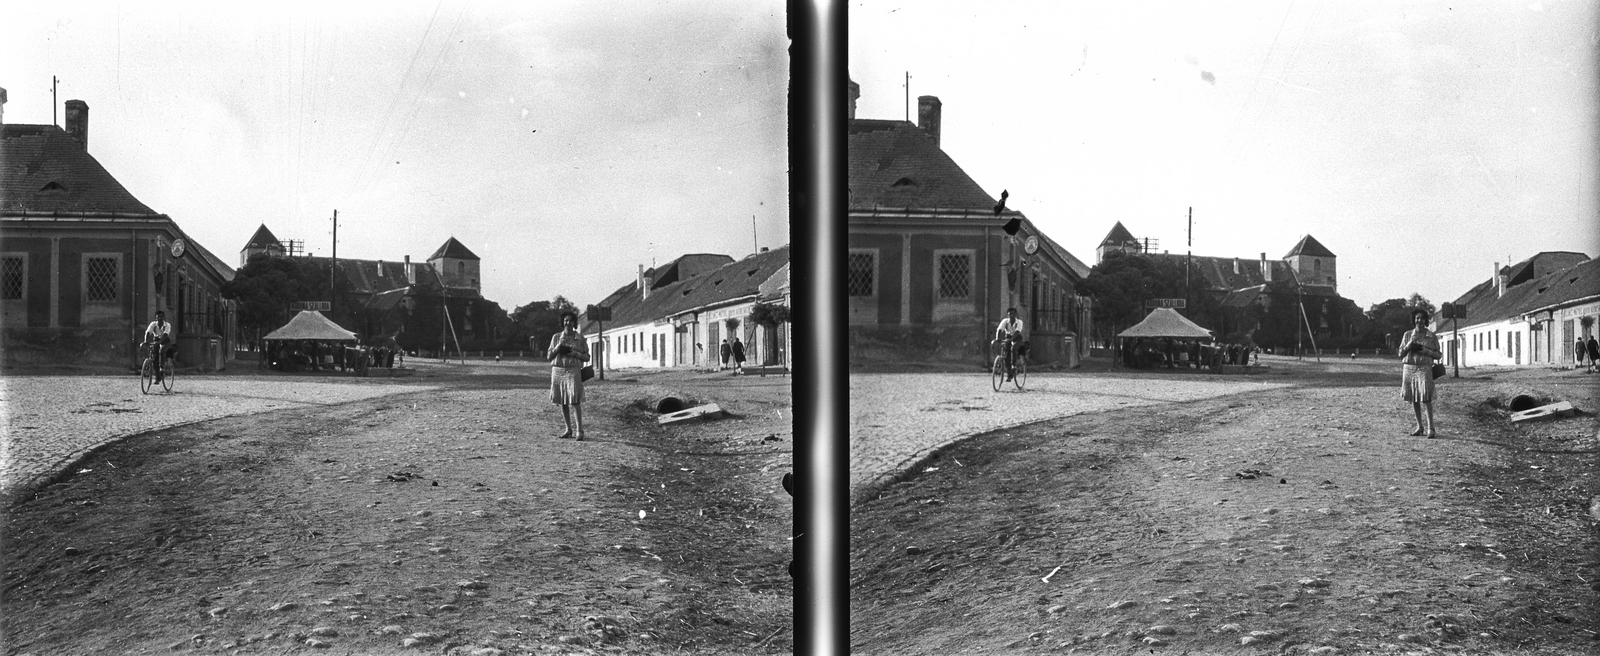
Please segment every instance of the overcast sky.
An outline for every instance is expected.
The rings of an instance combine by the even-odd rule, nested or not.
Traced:
[[[584,305],[633,280],[636,268],[697,251],[742,256],[788,243],[786,100],[789,68],[782,2],[733,0],[526,3],[524,2],[251,3],[227,9],[207,3],[8,3],[0,30],[0,87],[7,88],[6,123],[51,124],[51,75],[60,77],[58,100],[81,99],[89,105],[89,152],[143,203],[174,218],[185,231],[232,266],[252,233],[264,222],[280,239],[302,239],[311,254],[331,255],[333,211],[339,210],[339,257],[422,261],[453,235],[481,258],[483,294],[507,309],[559,295]]]
[[[1600,256],[1600,222],[1597,218],[1597,21],[1595,2],[961,2],[851,2],[849,75],[862,86],[858,118],[905,119],[904,75],[910,71],[911,120],[919,94],[942,99],[942,148],[993,197],[1009,189],[1010,204],[1087,264],[1094,264],[1094,249],[1117,221],[1170,252],[1184,253],[1187,212],[1193,206],[1193,252],[1201,255],[1281,258],[1308,232],[1338,256],[1339,292],[1365,307],[1418,291],[1438,305],[1490,277],[1493,262],[1520,261],[1541,251],[1564,250]]]

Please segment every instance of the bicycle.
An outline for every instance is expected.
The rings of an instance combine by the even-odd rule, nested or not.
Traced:
[[[1024,389],[1027,377],[1027,366],[1026,362],[1027,348],[1027,342],[1014,342],[1007,340],[1000,344],[1001,348],[1001,353],[995,357],[991,371],[992,389],[998,393],[1008,379],[1012,382],[1018,390]],[[1012,358],[1012,367],[1009,371],[1006,364],[1007,357],[1005,352],[1014,348],[1015,352]]]
[[[140,385],[142,394],[148,394],[155,383],[157,365],[161,368],[161,379],[160,383],[164,391],[170,392],[173,386],[174,376],[174,368],[171,359],[166,357],[162,345],[158,343],[147,343],[143,345],[146,355],[142,363],[140,371]]]

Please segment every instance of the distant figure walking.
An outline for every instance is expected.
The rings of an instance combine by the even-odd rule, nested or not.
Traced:
[[[1399,355],[1402,360],[1402,393],[1405,400],[1412,403],[1418,427],[1409,435],[1435,437],[1433,401],[1435,386],[1432,369],[1435,359],[1442,356],[1437,335],[1428,329],[1429,313],[1425,310],[1417,309],[1411,312],[1415,328],[1406,332],[1401,340]],[[1426,409],[1426,424],[1424,424],[1424,405]]]
[[[735,375],[739,375],[743,374],[742,364],[745,360],[745,352],[743,344],[738,337],[734,337],[731,344],[730,349],[735,368]]]
[[[1597,341],[1596,337],[1592,336],[1588,339],[1587,350],[1590,360],[1589,371],[1593,372],[1600,368],[1600,341]]]
[[[586,341],[578,329],[577,314],[568,310],[560,314],[563,330],[553,336],[546,355],[551,362],[551,401],[561,406],[566,430],[557,438],[581,440],[585,438],[581,407],[583,396],[583,385],[581,370],[590,358]]]
[[[724,338],[721,343],[720,348],[720,363],[717,370],[721,371],[726,368],[731,357],[731,347],[728,339]]]
[[[1581,336],[1576,339],[1574,351],[1575,363],[1574,369],[1582,368],[1586,352],[1586,344]]]

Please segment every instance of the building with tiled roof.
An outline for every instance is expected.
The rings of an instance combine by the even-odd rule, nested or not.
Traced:
[[[365,343],[386,343],[392,339],[399,347],[420,353],[497,350],[504,348],[502,326],[506,313],[498,304],[482,297],[478,257],[456,238],[450,237],[424,262],[412,262],[408,254],[397,261],[306,256],[299,259],[330,271],[338,297],[305,300],[331,300],[330,319],[360,334]],[[290,250],[263,224],[241,250],[241,259],[260,253],[282,256]],[[274,249],[268,240],[278,244]]]
[[[262,224],[240,252],[239,266],[243,267],[247,264],[249,257],[259,253],[271,256],[284,256],[287,252],[286,246],[268,229],[266,225]]]
[[[220,297],[221,286],[233,278],[234,270],[185,233],[174,220],[139,201],[88,150],[88,103],[71,99],[65,103],[65,128],[54,125],[0,124],[0,343],[6,363],[69,363],[138,365],[141,355],[135,346],[157,310],[165,313],[176,331],[179,365],[219,370],[231,354],[236,334],[232,302]],[[0,117],[5,95],[0,91]]]
[[[1076,289],[1090,268],[1042,232],[1023,213],[1003,207],[940,148],[943,102],[931,95],[918,98],[918,122],[857,118],[854,113],[860,87],[851,81],[846,135],[848,195],[846,277],[847,308],[852,358],[864,360],[987,360],[994,327],[1010,308],[1017,308],[1028,329],[1034,361],[1074,363],[1085,350],[1090,304]]]
[[[591,352],[600,354],[605,368],[712,367],[718,365],[718,347],[725,338],[738,337],[745,345],[748,365],[787,365],[788,326],[758,326],[749,318],[757,302],[788,306],[787,277],[790,250],[787,245],[735,260],[727,255],[689,254],[648,270],[640,266],[634,281],[613,292],[596,305],[610,309],[610,319],[600,322],[590,310],[581,317],[583,329],[593,342]]]
[[[1575,341],[1595,336],[1600,318],[1600,261],[1576,252],[1543,252],[1507,267],[1494,262],[1492,276],[1456,298],[1450,305],[1464,309],[1464,317],[1445,320],[1443,308],[1435,314],[1433,326],[1439,334],[1447,362],[1468,366],[1496,365],[1511,366],[1571,366],[1575,360]]]
[[[1306,234],[1280,259],[1268,259],[1266,253],[1260,253],[1257,259],[1154,251],[1153,242],[1138,238],[1121,223],[1117,221],[1098,249],[1102,259],[1111,252],[1139,255],[1176,264],[1182,271],[1186,264],[1205,281],[1194,286],[1209,289],[1229,314],[1226,322],[1240,321],[1242,325],[1250,322],[1245,317],[1252,306],[1263,306],[1269,303],[1273,284],[1287,285],[1293,288],[1298,302],[1305,306],[1317,337],[1353,337],[1359,324],[1359,306],[1337,294],[1337,256],[1312,236]],[[1253,329],[1240,329],[1245,335],[1253,334]]]

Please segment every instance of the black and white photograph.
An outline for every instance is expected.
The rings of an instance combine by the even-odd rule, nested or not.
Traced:
[[[784,490],[795,452],[791,373],[797,360],[790,275],[790,40],[782,1],[522,2],[8,3],[0,31],[0,390],[5,429],[0,445],[0,611],[4,654],[781,654],[795,651],[792,493]]]
[[[1600,651],[1596,389],[1594,342],[1600,310],[1596,4],[1587,2],[858,2],[848,6],[846,271],[850,448],[849,626],[852,654],[1167,654],[1574,654]]]

